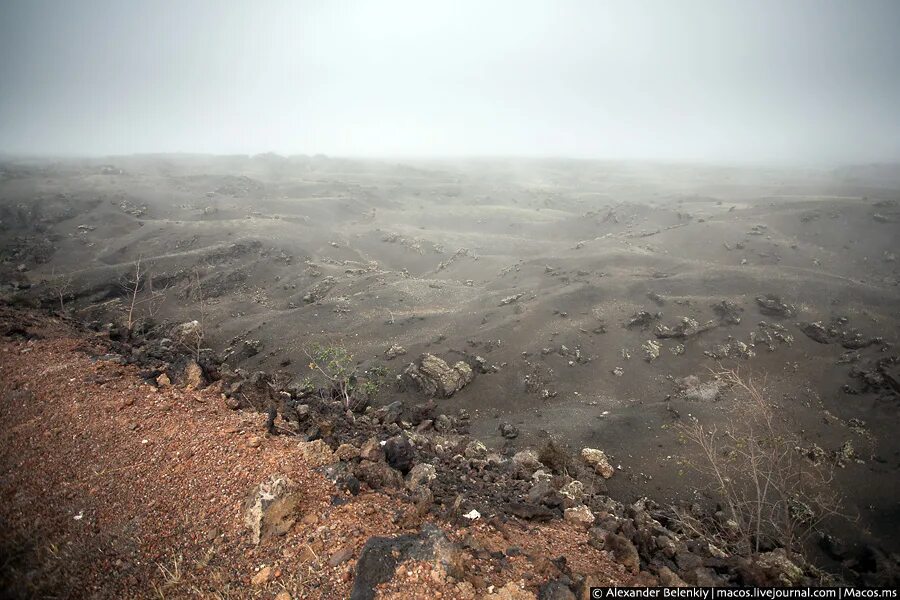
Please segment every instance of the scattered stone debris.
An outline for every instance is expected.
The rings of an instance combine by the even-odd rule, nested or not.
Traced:
[[[507,422],[503,422],[498,426],[498,430],[503,438],[508,439],[514,439],[518,437],[520,433],[518,428],[511,424]]]
[[[866,337],[858,330],[854,328],[844,328],[849,320],[839,317],[832,319],[827,325],[821,321],[807,322],[797,322],[797,326],[806,336],[820,344],[840,343],[845,349],[855,350],[884,342],[882,337]]]
[[[357,561],[351,600],[373,600],[376,596],[376,586],[392,580],[399,564],[409,561],[428,562],[448,576],[463,579],[465,571],[465,554],[461,546],[452,543],[440,529],[427,522],[417,535],[403,535],[395,537],[371,537],[365,544]]]
[[[503,298],[500,302],[498,306],[503,306],[511,304],[516,302],[525,295],[523,293],[520,293]]]
[[[657,313],[653,314],[642,310],[635,314],[624,324],[627,329],[639,328],[644,330],[650,327],[653,323],[661,318],[661,314]]]
[[[814,322],[802,322],[797,324],[801,331],[811,339],[822,344],[827,344],[831,343],[834,333],[828,331],[820,321]]]
[[[814,443],[810,446],[805,448],[801,447],[796,449],[811,462],[816,465],[820,464],[826,457],[826,452],[821,447]]]
[[[839,449],[834,452],[834,460],[837,467],[844,468],[850,463],[858,460],[856,452],[850,440],[848,440],[843,443]]]
[[[661,347],[660,343],[654,340],[647,340],[641,347],[643,351],[647,362],[652,362],[660,357],[660,353]]]
[[[777,323],[768,323],[765,321],[758,322],[757,330],[750,332],[750,340],[752,345],[765,345],[770,352],[776,350],[776,340],[790,347],[794,341],[793,335],[790,334],[784,326]]]
[[[763,224],[757,224],[753,226],[748,230],[747,234],[752,235],[759,236],[766,235],[768,229],[767,225]]]
[[[723,300],[711,306],[713,310],[719,318],[720,322],[724,324],[739,324],[741,321],[741,314],[744,309],[735,303],[729,300]]]
[[[436,396],[446,398],[451,396],[473,380],[474,374],[470,366],[461,360],[451,367],[442,359],[432,354],[422,354],[419,364],[411,363],[402,374],[410,380],[424,393],[429,396]]]
[[[722,391],[727,387],[722,381],[715,379],[703,382],[695,375],[691,375],[686,377],[676,380],[676,385],[678,389],[677,398],[687,401],[709,403],[717,401],[720,398]]]
[[[407,350],[402,346],[397,344],[393,344],[384,352],[386,360],[391,360],[399,356],[407,354]]]
[[[682,317],[680,322],[675,326],[671,328],[662,324],[657,326],[655,332],[656,337],[661,339],[678,338],[684,338],[696,335],[714,328],[718,325],[713,321],[709,321],[701,325],[698,321],[688,317]]]
[[[788,318],[793,317],[796,313],[796,307],[783,301],[780,296],[772,294],[765,294],[767,295],[757,297],[756,301],[762,314],[782,318]]]
[[[755,352],[748,344],[736,339],[727,339],[724,343],[715,345],[709,350],[705,350],[704,354],[709,357],[719,360],[730,358],[750,359],[755,356]]]
[[[302,300],[304,303],[309,304],[316,303],[322,301],[332,289],[336,286],[337,282],[336,278],[332,276],[327,276],[317,283],[303,295]]]

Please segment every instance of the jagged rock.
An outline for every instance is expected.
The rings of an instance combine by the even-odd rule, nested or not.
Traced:
[[[388,424],[395,423],[400,419],[403,411],[403,401],[397,400],[378,410],[377,412],[379,420],[386,425]]]
[[[460,546],[451,542],[442,531],[430,523],[425,523],[417,536],[405,535],[394,537],[371,537],[364,545],[357,563],[353,589],[350,596],[350,600],[373,600],[375,596],[375,588],[380,584],[391,580],[400,564],[407,561],[416,561],[432,563],[433,568],[458,579],[463,579],[465,554]]]
[[[364,443],[360,450],[360,459],[376,462],[384,460],[385,454],[382,445],[377,438],[372,437]]]
[[[595,519],[594,515],[587,506],[581,506],[565,509],[564,514],[565,521],[577,526],[586,530],[590,528],[593,524]]]
[[[658,325],[655,331],[656,337],[661,339],[676,338],[684,338],[696,335],[716,327],[715,321],[710,321],[702,325],[697,321],[688,317],[682,317],[679,324],[671,328],[664,325]]]
[[[511,470],[514,478],[529,479],[533,473],[544,466],[538,459],[537,454],[531,450],[523,450],[515,454],[511,460]]]
[[[384,446],[385,457],[387,464],[405,474],[409,472],[415,462],[416,456],[416,450],[405,435],[392,436],[387,440]]]
[[[468,443],[464,450],[463,455],[468,459],[483,460],[487,455],[488,451],[485,445],[481,442],[477,440],[473,440]]]
[[[353,472],[353,464],[348,462],[340,461],[326,466],[322,470],[328,480],[334,484],[339,489],[346,490],[355,495],[359,494],[360,490],[360,482]]]
[[[429,420],[433,421],[436,408],[435,401],[431,399],[426,402],[418,404],[412,407],[410,411],[409,418],[411,424],[418,425],[424,421]]]
[[[831,333],[826,328],[819,320],[815,322],[802,322],[797,324],[801,331],[811,339],[821,344],[829,344],[833,341]]]
[[[714,379],[706,382],[701,382],[697,376],[691,375],[678,380],[676,382],[679,388],[678,398],[684,400],[689,401],[710,403],[715,401],[719,398],[722,391],[726,386],[723,382]]]
[[[304,461],[309,467],[314,468],[327,465],[335,461],[334,454],[330,447],[322,440],[315,440],[308,442],[299,442],[299,449]]]
[[[638,573],[640,570],[640,557],[638,551],[632,542],[623,536],[613,533],[608,533],[605,540],[604,548],[611,553],[616,561],[624,566],[633,573]]]
[[[612,477],[615,471],[604,452],[598,449],[584,448],[581,452],[581,456],[589,465],[593,467],[596,473],[600,475],[605,479]]]
[[[804,580],[804,570],[789,558],[786,551],[782,548],[778,548],[772,551],[761,554],[752,562],[750,569],[751,577],[751,585],[787,587],[800,585]]]
[[[503,422],[498,426],[498,430],[502,436],[506,439],[513,439],[517,438],[520,432],[518,428],[511,424],[507,422]]]
[[[402,487],[404,482],[401,474],[383,461],[376,462],[364,460],[354,467],[353,471],[356,477],[361,481],[369,485],[372,489],[393,488],[398,488]]]
[[[538,505],[542,504],[551,507],[559,507],[562,503],[562,498],[550,484],[550,477],[540,479],[535,479],[535,483],[531,488],[526,496],[526,500],[532,504]]]
[[[790,304],[784,303],[778,295],[770,294],[755,298],[761,313],[766,315],[784,318],[788,318],[793,317],[796,313],[796,307]]]
[[[748,359],[755,356],[755,351],[745,343],[739,340],[731,339],[722,344],[715,345],[712,349],[704,351],[704,355],[717,359],[736,358]]]
[[[387,360],[391,360],[399,356],[405,355],[407,353],[406,349],[402,346],[397,344],[393,344],[389,349],[385,351],[385,357]]]
[[[500,302],[498,306],[503,306],[511,304],[518,301],[522,297],[524,296],[524,293],[520,293],[503,298]]]
[[[451,418],[444,414],[439,414],[434,420],[433,424],[436,431],[440,433],[449,433],[453,428],[453,424]]]
[[[577,503],[581,502],[585,494],[585,486],[580,480],[573,480],[559,488],[559,494],[571,503]]]
[[[183,323],[175,327],[172,332],[171,336],[173,340],[185,348],[190,349],[196,348],[202,343],[203,335],[202,325],[196,320]]]
[[[298,486],[284,475],[273,475],[266,481],[255,487],[248,497],[245,503],[245,516],[244,521],[250,530],[252,544],[259,544],[261,540],[271,536],[282,535],[291,529],[297,518],[297,510],[302,500],[303,495]]]
[[[469,365],[462,361],[457,362],[452,368],[443,360],[431,354],[422,354],[419,365],[411,363],[404,372],[404,376],[410,379],[424,393],[430,396],[447,397],[451,396],[473,380],[474,374]]]
[[[719,318],[722,323],[733,324],[739,324],[741,321],[741,314],[744,310],[734,302],[727,300],[723,300],[720,302],[713,305],[713,310]]]
[[[636,313],[625,323],[625,327],[629,329],[636,328],[647,329],[656,319],[657,321],[661,317],[660,313],[652,314],[643,310],[637,313]]]
[[[360,455],[360,449],[350,443],[342,443],[334,453],[334,457],[343,461],[350,461],[359,457]]]
[[[186,388],[194,390],[199,389],[205,386],[206,382],[203,370],[197,362],[191,359],[184,368],[184,378]]]
[[[406,479],[406,486],[410,491],[414,492],[423,487],[427,487],[437,478],[436,470],[433,465],[425,463],[421,463],[414,466],[409,472]]]
[[[661,345],[654,340],[647,340],[641,347],[644,352],[646,362],[651,362],[657,359],[660,355]]]
[[[686,574],[686,578],[695,585],[701,587],[720,587],[724,585],[724,579],[715,573],[712,569],[705,567],[698,567]]]

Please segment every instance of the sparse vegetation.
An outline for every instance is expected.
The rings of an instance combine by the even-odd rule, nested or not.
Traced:
[[[56,274],[54,269],[48,282],[48,287],[59,302],[60,312],[63,315],[66,311],[66,300],[72,291],[72,276],[69,274]]]
[[[314,344],[304,351],[310,361],[308,366],[314,373],[313,379],[319,379],[320,387],[339,398],[347,409],[353,409],[368,402],[377,394],[386,375],[386,370],[377,366],[360,374],[352,355],[343,346]],[[312,379],[309,383],[316,383]]]
[[[175,338],[178,344],[193,357],[195,361],[199,363],[203,350],[205,335],[204,318],[205,310],[203,293],[199,271],[195,269],[192,275],[187,292],[187,298],[194,301],[197,306],[197,319],[181,324],[175,332]]]
[[[713,519],[703,519],[684,510],[677,510],[683,527],[734,553],[758,552],[763,548],[778,546],[794,551],[801,551],[803,542],[825,520],[840,514],[841,498],[831,485],[833,465],[809,460],[802,454],[800,436],[782,425],[777,418],[778,407],[772,401],[764,385],[759,387],[750,377],[744,377],[736,370],[724,370],[716,374],[734,393],[736,403],[732,419],[722,426],[707,426],[695,419],[680,427],[681,437],[698,451],[699,458],[688,462],[689,466],[713,481],[711,492],[721,507]]]
[[[153,317],[158,311],[166,298],[167,286],[160,289],[154,289],[152,272],[142,267],[142,258],[139,257],[134,264],[134,269],[121,280],[120,285],[124,292],[125,301],[123,309],[123,315],[127,336],[131,337],[139,319]]]

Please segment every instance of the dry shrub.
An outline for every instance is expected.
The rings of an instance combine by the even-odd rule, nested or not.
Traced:
[[[697,457],[687,460],[688,465],[712,481],[711,492],[721,507],[715,518],[703,518],[683,510],[676,510],[684,528],[734,553],[745,554],[776,546],[800,552],[807,537],[816,531],[824,520],[840,514],[842,497],[832,487],[833,463],[809,460],[802,452],[800,436],[786,428],[776,416],[778,408],[769,398],[764,384],[760,387],[749,377],[742,377],[737,370],[725,370],[715,374],[734,392],[736,406],[730,419],[722,426],[707,426],[695,419],[680,426],[680,434],[699,451]]]

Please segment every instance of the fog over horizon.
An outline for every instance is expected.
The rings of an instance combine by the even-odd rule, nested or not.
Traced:
[[[376,2],[231,2],[6,0],[0,8],[0,151],[14,154],[97,155],[142,153],[313,154],[371,157],[513,156],[803,164],[900,161],[900,3],[893,0],[756,2],[717,0],[609,2]]]

